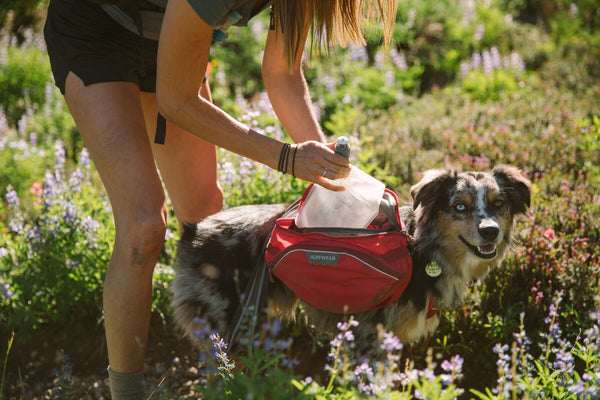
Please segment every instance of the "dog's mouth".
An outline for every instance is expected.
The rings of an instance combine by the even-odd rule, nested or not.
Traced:
[[[492,259],[496,257],[497,253],[497,246],[494,244],[489,244],[476,246],[469,243],[466,239],[459,235],[459,238],[463,243],[469,249],[478,257],[485,259]]]

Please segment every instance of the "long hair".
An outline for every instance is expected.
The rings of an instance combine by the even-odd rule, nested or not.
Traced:
[[[308,30],[311,34],[311,51],[316,50],[320,55],[323,49],[327,51],[334,45],[344,45],[350,42],[360,45],[366,44],[361,28],[363,21],[379,17],[383,25],[383,42],[385,47],[389,44],[392,34],[397,8],[397,0],[273,0],[273,10],[275,22],[281,26],[283,33],[285,45],[285,52],[290,70],[304,45],[302,39]]]

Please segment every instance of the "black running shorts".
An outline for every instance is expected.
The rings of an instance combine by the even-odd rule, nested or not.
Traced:
[[[47,48],[56,85],[64,95],[67,74],[70,70],[81,79],[86,86],[94,83],[123,81],[136,83],[142,92],[155,92],[156,84],[156,63],[158,42],[141,38],[120,25],[104,12],[101,6],[81,0],[50,0],[44,32]]]

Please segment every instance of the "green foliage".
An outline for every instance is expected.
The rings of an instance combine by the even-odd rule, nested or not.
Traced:
[[[248,98],[256,93],[264,90],[261,71],[263,49],[266,38],[266,22],[269,14],[264,13],[250,22],[249,28],[243,28],[233,27],[228,30],[229,37],[224,41],[214,45],[211,50],[211,57],[213,68],[212,73],[215,77],[212,86],[214,100],[218,103],[224,103],[230,105],[231,99],[238,95]]]
[[[0,27],[4,27],[8,31],[12,31],[21,41],[27,28],[38,24],[43,18],[43,12],[46,8],[49,0],[20,0],[18,1],[4,1],[0,2]]]
[[[48,166],[52,164],[52,153],[46,151],[46,147],[32,146],[23,139],[17,139],[18,136],[14,132],[5,136],[5,138],[11,141],[11,145],[5,147],[1,153],[0,164],[0,182],[4,184],[0,188],[0,197],[4,198],[7,191],[7,185],[9,182],[18,193],[27,193],[35,181],[44,174]]]
[[[16,123],[28,109],[43,107],[45,100],[45,90],[47,83],[52,81],[50,68],[44,47],[32,46],[18,47],[11,46],[6,49],[5,61],[0,64],[0,106],[5,112],[10,123]]]
[[[0,259],[0,277],[11,294],[2,298],[3,313],[1,318],[3,331],[16,331],[25,338],[45,324],[59,321],[69,323],[88,318],[99,319],[101,312],[102,275],[110,256],[110,246],[113,230],[103,196],[98,196],[98,189],[89,184],[90,166],[79,166],[67,179],[61,149],[57,149],[58,159],[54,172],[47,172],[44,182],[32,186],[33,196],[32,209],[24,210],[16,192],[9,187],[7,195],[8,205],[8,219],[0,243],[3,253]],[[70,314],[75,320],[64,321]],[[31,219],[25,220],[26,212]]]
[[[482,71],[476,71],[474,70],[469,72],[463,81],[464,90],[475,99],[481,102],[485,102],[489,100],[497,101],[503,98],[512,96],[519,89],[519,84],[512,73],[502,70],[498,70],[492,71],[489,75]]]

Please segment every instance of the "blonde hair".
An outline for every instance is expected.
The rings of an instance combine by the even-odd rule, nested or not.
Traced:
[[[334,45],[345,45],[350,41],[358,45],[366,44],[361,28],[364,21],[379,17],[383,25],[383,42],[385,47],[389,44],[392,34],[397,8],[397,0],[273,0],[274,22],[282,27],[288,64],[291,70],[303,44],[301,40],[307,30],[311,33],[311,51],[316,50],[320,55],[323,49],[327,51]]]

